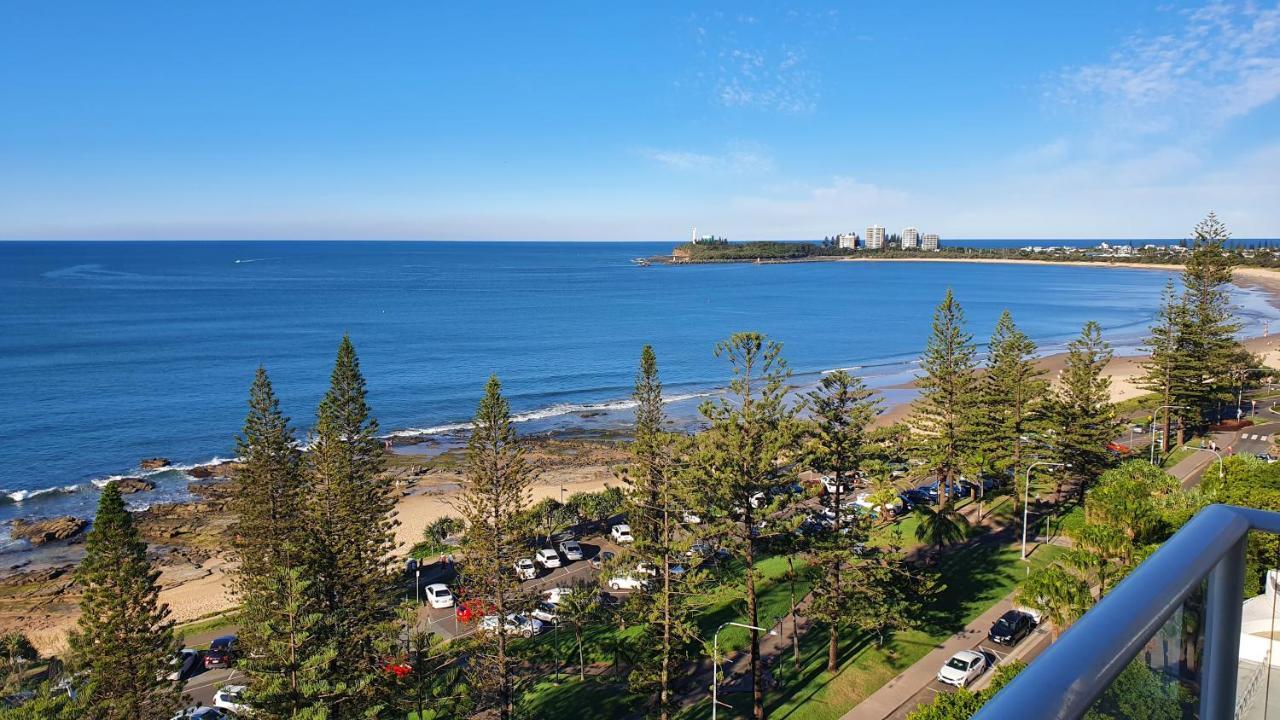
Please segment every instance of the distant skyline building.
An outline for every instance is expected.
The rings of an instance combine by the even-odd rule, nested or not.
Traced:
[[[877,225],[867,226],[864,238],[864,247],[869,250],[876,250],[883,249],[885,238],[885,227]]]
[[[915,227],[906,227],[901,231],[900,240],[902,249],[916,249],[919,244],[919,230]]]
[[[940,239],[938,234],[932,233],[925,233],[921,239],[921,250],[936,251],[940,248]]]
[[[837,238],[837,243],[839,248],[848,249],[856,249],[857,245],[858,237],[857,233],[845,233],[839,235]]]

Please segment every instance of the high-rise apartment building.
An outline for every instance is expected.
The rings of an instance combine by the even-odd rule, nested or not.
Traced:
[[[865,248],[869,250],[876,250],[883,249],[885,237],[885,230],[884,226],[874,225],[867,227],[863,240]]]
[[[839,235],[837,239],[839,248],[848,249],[856,249],[858,237],[857,233],[845,233]]]
[[[917,228],[913,227],[907,227],[902,230],[900,235],[901,245],[901,249],[912,250],[917,249],[919,242],[919,232]]]
[[[925,233],[921,239],[921,250],[934,251],[938,251],[940,242],[938,234],[930,233]]]

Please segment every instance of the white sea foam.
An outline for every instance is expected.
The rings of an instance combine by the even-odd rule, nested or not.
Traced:
[[[78,485],[69,485],[65,486],[56,486],[33,490],[0,491],[0,497],[6,498],[10,503],[19,504],[40,497],[59,494],[69,494],[77,492],[81,487]]]
[[[853,372],[862,369],[862,366],[848,366],[850,367],[845,367],[822,370],[820,374],[827,375],[842,371],[847,372]]]
[[[513,415],[510,421],[520,423],[573,414],[622,410],[633,408],[638,404],[634,399],[622,399],[597,403],[562,403],[535,410]],[[383,436],[388,438],[447,434],[471,429],[473,424],[469,422],[460,422],[422,428],[410,428],[394,431]],[[699,392],[664,396],[664,403],[671,403],[712,396],[715,392]]]

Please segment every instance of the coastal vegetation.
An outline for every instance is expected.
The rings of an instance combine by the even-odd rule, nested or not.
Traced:
[[[1006,311],[994,326],[984,357],[974,342],[959,299],[948,289],[938,305],[920,363],[919,398],[906,422],[875,427],[881,400],[846,370],[825,374],[812,388],[797,388],[779,342],[758,332],[737,332],[714,347],[726,366],[727,390],[700,406],[703,428],[689,435],[669,429],[656,352],[642,347],[634,384],[636,426],[615,467],[620,487],[533,500],[535,465],[496,375],[486,382],[461,460],[466,475],[455,513],[414,531],[414,569],[402,570],[396,555],[395,487],[353,343],[344,336],[312,431],[304,447],[284,415],[265,368],[254,377],[231,486],[233,580],[246,700],[262,718],[654,717],[704,718],[713,663],[724,702],[742,717],[836,718],[1005,596],[1041,612],[1056,632],[1070,625],[1205,504],[1221,500],[1280,510],[1280,469],[1251,458],[1228,458],[1224,477],[1188,491],[1156,464],[1123,461],[1110,447],[1122,427],[1103,371],[1112,353],[1096,323],[1085,323],[1052,380],[1035,362],[1037,347]],[[144,542],[114,483],[105,487],[78,577],[84,589],[65,680],[77,692],[56,695],[52,673],[25,705],[0,711],[0,717],[166,717],[181,706],[181,684],[165,679],[177,644]],[[1179,292],[1170,291],[1151,331],[1144,383],[1161,405],[1178,405],[1169,425],[1199,431],[1221,418],[1224,399],[1252,383],[1257,362],[1240,348],[1224,289],[1235,261],[1225,247],[1225,231],[1211,218],[1197,228]],[[635,540],[597,557],[599,573],[568,586],[555,609],[556,632],[539,635],[507,622],[535,605],[539,590],[523,581],[515,563],[567,530],[586,536],[625,521]],[[414,605],[416,571],[437,557],[463,609],[493,623],[445,641]],[[1142,702],[1162,713],[1178,700],[1168,681],[1135,664],[1091,717],[1119,717]],[[1007,664],[987,691],[946,694],[913,714],[915,720],[967,717],[1019,668]],[[1014,538],[1025,512],[1031,523],[1064,528],[1070,548],[1038,543],[1024,563]],[[1275,539],[1250,539],[1248,576],[1255,590],[1275,550]],[[634,593],[603,592],[613,578],[637,579]],[[26,650],[20,636],[10,640],[9,675]]]

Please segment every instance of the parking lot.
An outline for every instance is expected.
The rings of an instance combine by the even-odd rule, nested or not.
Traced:
[[[580,582],[594,582],[597,572],[590,564],[591,560],[606,551],[620,553],[620,547],[601,537],[593,537],[579,541],[583,552],[583,560],[565,563],[561,567],[541,571],[537,578],[522,583],[522,588],[532,597],[544,590],[559,586],[570,586]],[[477,630],[478,619],[465,624],[458,620],[455,607],[437,609],[425,604],[418,611],[420,626],[447,639],[469,635]],[[441,577],[438,573],[430,576],[424,574],[421,579],[424,586],[428,583],[428,578]],[[458,591],[450,582],[451,590]],[[439,582],[432,578],[429,582]],[[625,594],[625,590],[615,594]]]

